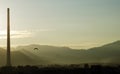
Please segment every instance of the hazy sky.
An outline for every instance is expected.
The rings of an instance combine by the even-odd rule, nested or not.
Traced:
[[[49,45],[62,46],[68,46],[74,48],[87,48],[101,45],[118,40],[120,40],[120,0],[0,0],[0,45],[6,45],[6,35],[5,37],[6,29],[6,8],[10,7],[11,11],[11,27],[12,33],[11,31],[12,41],[12,45],[16,45],[33,44]]]

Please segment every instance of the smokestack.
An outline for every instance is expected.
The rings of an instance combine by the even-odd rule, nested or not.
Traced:
[[[7,66],[11,66],[11,61],[10,48],[10,10],[11,9],[7,8]]]

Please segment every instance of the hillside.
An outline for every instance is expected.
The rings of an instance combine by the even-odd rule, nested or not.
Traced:
[[[16,47],[17,51],[13,51],[12,54],[12,64],[15,65],[32,65],[49,64],[73,64],[90,63],[113,63],[118,64],[120,62],[119,58],[120,60],[120,53],[119,55],[120,51],[120,41],[117,41],[115,42],[101,46],[102,47],[97,47],[86,50],[77,50],[66,47],[59,47],[44,45],[35,45],[21,46]],[[6,54],[4,49],[0,48],[0,65],[5,65],[6,56],[4,55]]]

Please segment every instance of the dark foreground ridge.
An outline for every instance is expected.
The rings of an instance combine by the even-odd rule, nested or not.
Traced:
[[[96,65],[88,66],[87,64],[85,65],[83,66],[85,67],[81,67],[78,65],[71,65],[67,66],[69,65],[62,66],[58,65],[46,66],[39,66],[41,67],[35,66],[28,66],[30,65],[24,66],[10,67],[1,67],[0,70],[0,74],[120,74],[120,66],[106,66]]]

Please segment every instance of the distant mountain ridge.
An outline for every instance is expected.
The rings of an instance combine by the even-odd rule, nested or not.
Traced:
[[[59,47],[44,45],[34,45],[36,44],[25,46],[20,46],[16,47],[17,51],[13,51],[12,54],[12,64],[15,65],[33,65],[50,64],[73,64],[90,63],[111,63],[120,64],[120,41],[118,41],[108,44],[104,45],[100,47],[91,48],[87,50],[75,50],[68,47]],[[0,48],[0,65],[5,65],[6,55],[6,51],[4,49]],[[37,50],[34,49],[37,48]]]

